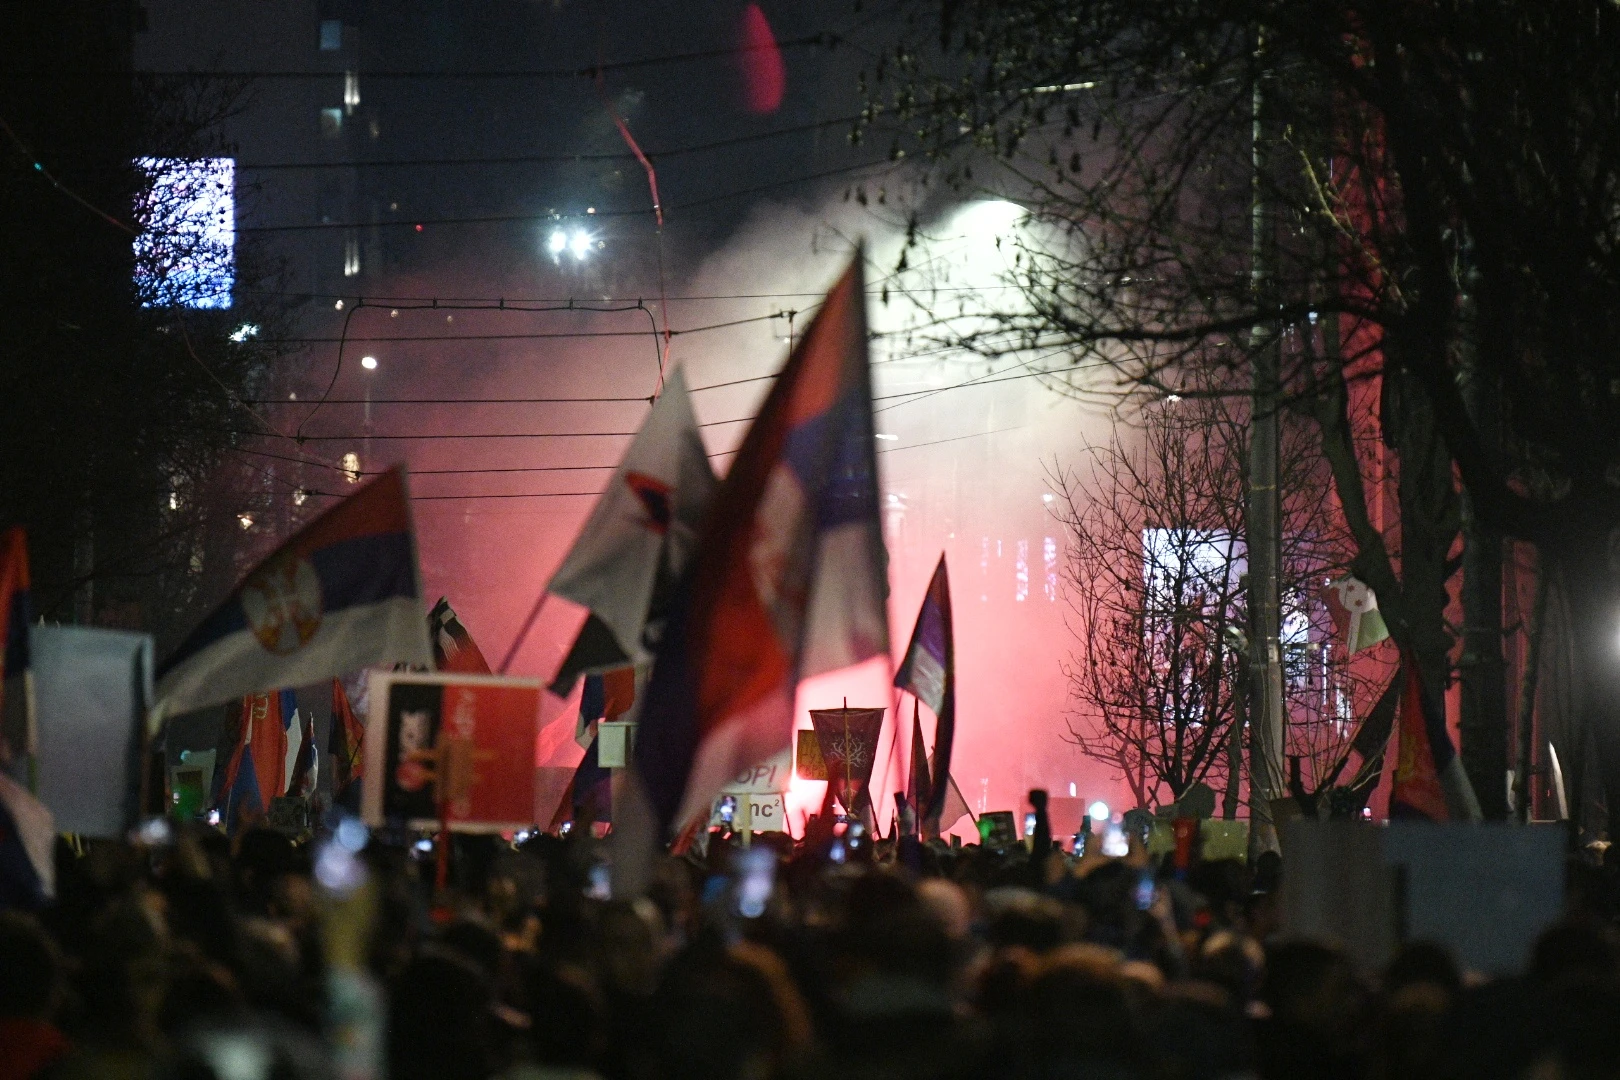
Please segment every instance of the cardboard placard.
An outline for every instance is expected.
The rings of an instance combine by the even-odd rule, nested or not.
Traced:
[[[597,758],[599,766],[605,768],[624,768],[630,765],[633,753],[633,737],[635,725],[634,721],[600,721],[597,730]]]
[[[38,798],[53,812],[56,830],[94,837],[120,837],[135,824],[139,811],[145,719],[152,700],[153,648],[151,635],[76,626],[36,626],[29,628],[38,730]]]
[[[731,826],[735,831],[744,828],[745,821],[742,811],[744,799],[748,800],[750,815],[746,822],[752,832],[788,832],[785,800],[782,794],[767,793],[728,792],[715,801],[711,810],[710,829],[723,826],[722,805],[728,797],[735,800],[736,806]]]
[[[1241,820],[1207,819],[1200,823],[1202,843],[1202,857],[1204,861],[1214,861],[1232,859],[1246,862],[1249,822]]]
[[[291,835],[298,835],[308,830],[310,823],[309,803],[306,799],[296,796],[279,796],[272,799],[268,810],[267,823],[274,830]]]
[[[370,681],[371,721],[367,728],[363,820],[374,826],[392,821],[423,829],[439,826],[441,809],[451,830],[472,832],[490,832],[529,826],[535,816],[536,776],[533,760],[541,705],[539,680],[443,673],[429,674],[375,672]]]
[[[1017,825],[1014,812],[1009,810],[986,812],[976,819],[982,843],[987,847],[997,849],[1005,849],[1013,846],[1018,842]]]
[[[828,779],[826,764],[822,756],[816,734],[813,729],[801,729],[796,732],[796,773],[801,779],[823,781]]]
[[[1286,823],[1283,831],[1288,871],[1282,876],[1281,895],[1284,933],[1338,942],[1368,973],[1382,969],[1406,940],[1432,940],[1447,946],[1465,969],[1497,976],[1522,971],[1537,936],[1563,913],[1566,833],[1556,825],[1394,823],[1381,827],[1352,822],[1301,820]]]
[[[793,748],[787,745],[778,753],[765,761],[743,771],[732,779],[723,790],[727,793],[784,793],[788,791],[792,777]]]

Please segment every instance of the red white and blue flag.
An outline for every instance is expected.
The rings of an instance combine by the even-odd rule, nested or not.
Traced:
[[[921,606],[910,644],[895,677],[894,686],[911,693],[936,715],[934,771],[927,784],[928,800],[918,810],[921,822],[936,823],[944,810],[954,735],[955,712],[954,651],[951,609],[946,561],[942,553]],[[920,738],[920,727],[914,726],[914,740]]]
[[[29,629],[32,619],[30,578],[25,531],[20,527],[14,527],[0,534],[0,763],[9,757],[35,753],[37,749],[37,731],[34,714],[32,678],[29,654]]]
[[[297,711],[294,692],[290,689],[246,696],[241,702],[235,749],[217,780],[214,800],[228,829],[234,831],[245,819],[250,822],[267,815],[272,799],[285,793],[288,750],[288,730]]]
[[[445,597],[441,597],[428,616],[429,634],[434,654],[434,670],[467,674],[492,674],[491,670],[481,651]]]
[[[313,521],[249,574],[233,595],[201,623],[159,670],[153,720],[281,687],[307,685],[364,667],[402,663],[427,667],[434,662],[421,605],[416,554],[404,473],[396,467]]]
[[[846,667],[888,652],[886,561],[880,525],[863,276],[859,255],[831,292],[766,398],[710,508],[656,660],[637,735],[636,764],[652,806],[666,831],[708,813],[712,801],[730,779],[791,744],[796,686],[800,679]]]

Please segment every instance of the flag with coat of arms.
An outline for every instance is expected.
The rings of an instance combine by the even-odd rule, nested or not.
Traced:
[[[285,687],[312,684],[372,665],[401,663],[426,667],[434,661],[421,605],[415,544],[404,471],[397,467],[380,476],[303,528],[245,577],[235,592],[197,627],[160,669],[151,721],[155,729],[163,717]]]

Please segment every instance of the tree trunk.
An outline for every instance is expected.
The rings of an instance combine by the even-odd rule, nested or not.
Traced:
[[[1507,819],[1508,739],[1508,708],[1506,694],[1502,601],[1504,539],[1499,531],[1480,519],[1473,501],[1465,491],[1462,504],[1462,525],[1464,542],[1462,596],[1463,619],[1462,650],[1458,673],[1461,686],[1460,749],[1462,763],[1487,821]],[[1466,245],[1463,254],[1465,288],[1459,310],[1459,351],[1463,375],[1462,398],[1479,436],[1482,451],[1495,461],[1499,452],[1500,398],[1497,385],[1478,362],[1478,273],[1472,269],[1472,245]]]

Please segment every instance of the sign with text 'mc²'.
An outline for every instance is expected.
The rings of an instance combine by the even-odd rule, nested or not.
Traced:
[[[370,682],[362,813],[367,824],[402,823],[415,828],[438,827],[442,815],[453,831],[491,832],[528,826],[534,819],[535,787],[534,755],[541,704],[541,681],[460,674],[373,673]]]

